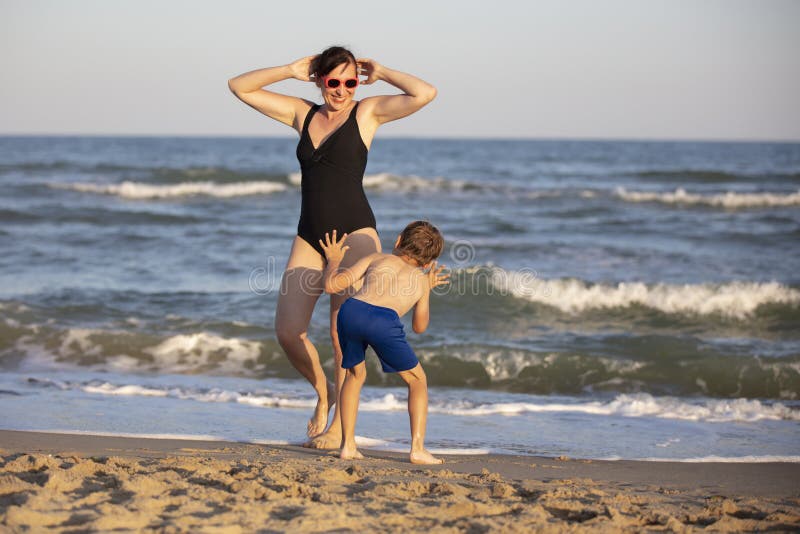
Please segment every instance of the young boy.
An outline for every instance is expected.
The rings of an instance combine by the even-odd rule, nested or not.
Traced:
[[[337,318],[337,332],[343,355],[342,366],[347,371],[340,396],[343,439],[340,457],[344,459],[363,459],[355,445],[355,427],[360,391],[366,378],[365,351],[368,345],[372,347],[380,360],[384,372],[396,372],[408,385],[408,406],[412,438],[410,461],[417,464],[438,464],[444,461],[435,457],[424,448],[428,402],[426,376],[413,351],[407,342],[400,317],[414,307],[412,327],[416,333],[425,332],[429,322],[429,295],[432,288],[447,283],[448,274],[441,274],[445,266],[437,267],[435,260],[442,252],[444,241],[440,231],[428,222],[416,221],[409,224],[398,237],[392,254],[375,253],[363,258],[347,269],[339,271],[339,266],[348,246],[343,246],[347,233],[337,242],[335,229],[331,237],[326,232],[325,241],[319,240],[327,259],[325,271],[325,292],[338,294],[363,278],[363,286],[340,307]]]

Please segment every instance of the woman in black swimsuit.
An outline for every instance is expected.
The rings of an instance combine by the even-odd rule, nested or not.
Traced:
[[[336,401],[344,376],[341,366],[342,355],[337,336],[336,317],[339,307],[348,295],[331,295],[330,330],[335,356],[335,386],[324,375],[316,349],[307,336],[307,330],[315,304],[323,291],[322,272],[326,262],[318,241],[335,228],[340,235],[347,233],[346,245],[350,247],[341,267],[347,268],[364,256],[381,251],[374,216],[364,192],[362,182],[369,148],[377,128],[382,124],[410,115],[429,103],[436,95],[436,88],[411,75],[390,69],[371,59],[356,59],[349,50],[333,46],[319,55],[302,58],[288,65],[251,71],[229,80],[229,87],[238,98],[258,111],[295,129],[301,136],[296,150],[302,173],[302,208],[297,232],[282,280],[275,321],[276,336],[293,366],[311,383],[318,395],[317,407],[307,426],[310,446],[320,448],[338,448],[342,439],[338,404],[329,428],[325,432],[329,409]],[[321,90],[323,104],[319,105],[304,99],[266,91],[263,87],[288,78],[314,82]],[[369,97],[356,102],[353,98],[358,84],[372,84],[380,79],[402,90],[403,94]]]

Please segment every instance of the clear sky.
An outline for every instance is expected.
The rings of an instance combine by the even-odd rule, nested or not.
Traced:
[[[695,0],[417,1],[390,2],[351,0],[335,2],[246,0],[0,0],[0,134],[295,135],[289,128],[263,116],[237,101],[227,89],[227,79],[244,71],[287,63],[336,43],[349,46],[357,56],[370,57],[390,67],[418,75],[439,88],[439,98],[416,115],[382,127],[381,136],[800,140],[800,0]],[[318,100],[318,91],[310,84],[292,80],[274,85],[278,91]],[[359,96],[396,92],[391,86],[381,83],[358,89]]]

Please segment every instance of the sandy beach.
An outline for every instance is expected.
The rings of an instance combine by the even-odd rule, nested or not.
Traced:
[[[762,530],[793,531],[800,529],[800,465],[791,463],[725,463],[613,462],[522,456],[446,456],[446,465],[433,467],[413,466],[401,454],[366,451],[365,461],[342,461],[332,452],[307,450],[299,447],[219,442],[0,431],[0,531],[33,532],[48,529],[59,532],[132,531],[185,532],[319,532],[408,531],[465,532],[608,530],[689,531],[700,529],[732,532]]]

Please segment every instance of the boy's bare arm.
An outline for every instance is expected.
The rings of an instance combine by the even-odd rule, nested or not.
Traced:
[[[448,283],[449,273],[441,274],[446,267],[443,265],[437,268],[435,261],[427,273],[423,275],[421,283],[423,283],[422,294],[415,306],[412,318],[412,328],[415,333],[423,333],[428,327],[430,315],[429,306],[430,291],[435,287]]]
[[[423,290],[423,295],[417,302],[414,308],[412,319],[412,328],[415,333],[422,333],[426,330],[429,323],[429,301],[430,289],[426,287]]]
[[[348,234],[343,234],[340,241],[337,241],[336,234],[336,229],[332,231],[332,240],[328,233],[325,234],[325,242],[318,240],[325,253],[327,261],[324,273],[325,292],[331,294],[342,292],[364,276],[364,274],[374,258],[375,254],[371,254],[359,260],[349,268],[339,271],[339,265],[340,265],[345,253],[350,247],[343,245]]]

